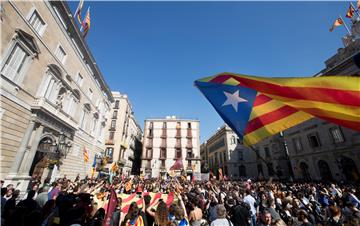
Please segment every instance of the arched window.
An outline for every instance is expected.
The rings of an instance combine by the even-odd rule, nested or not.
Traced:
[[[236,144],[236,141],[235,136],[232,136],[230,139],[230,144]]]

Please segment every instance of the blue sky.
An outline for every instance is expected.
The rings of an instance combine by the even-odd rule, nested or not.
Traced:
[[[194,80],[222,72],[229,72],[276,77],[281,76],[311,76],[324,68],[324,61],[336,53],[337,49],[342,47],[341,37],[347,32],[343,26],[336,28],[332,33],[328,30],[340,13],[349,26],[350,22],[345,16],[349,2],[120,2],[84,1],[83,16],[88,6],[91,6],[91,27],[87,38],[87,42],[111,90],[116,90],[129,95],[138,123],[143,127],[144,119],[148,118],[175,115],[181,118],[194,118],[200,120],[201,140],[208,139],[224,122],[193,84]],[[78,2],[68,2],[73,13],[76,9]]]

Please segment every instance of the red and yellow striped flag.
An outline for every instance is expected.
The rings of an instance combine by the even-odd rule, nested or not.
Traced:
[[[352,5],[350,5],[346,14],[347,19],[348,18],[352,18],[354,14],[355,10]]]
[[[125,185],[125,191],[127,192],[131,190],[133,183],[132,179],[128,181]]]
[[[90,18],[90,7],[88,7],[86,15],[82,23],[83,27],[83,37],[85,38],[87,35],[90,28],[91,21]]]
[[[139,208],[142,208],[143,201],[142,198],[146,195],[150,195],[151,199],[150,204],[150,206],[156,209],[156,205],[161,198],[167,205],[169,207],[173,202],[178,200],[177,196],[172,192],[168,194],[163,193],[143,192],[141,197],[140,197],[136,194],[138,193],[126,194],[123,193],[117,196],[122,198],[122,212],[126,214],[128,212],[130,205],[132,202],[136,202]]]
[[[335,29],[333,28],[340,26],[344,24],[343,20],[339,17],[340,18],[337,18],[332,26],[329,30],[331,32]]]
[[[214,107],[215,109],[223,119],[243,141],[245,145],[250,146],[266,138],[307,120],[311,118],[312,116],[306,113],[298,111],[295,109],[254,90],[241,86],[239,82],[233,78],[226,75],[217,76],[201,79],[195,82],[196,85]]]
[[[263,101],[277,100],[286,105],[284,108],[292,107],[285,111],[294,111],[299,110],[320,118],[343,126],[349,128],[360,131],[360,77],[350,76],[329,76],[302,78],[269,78],[227,73],[223,73],[206,79],[208,82],[225,83],[230,81],[234,84],[250,88],[258,91],[265,95]]]
[[[89,154],[87,149],[86,148],[85,146],[84,148],[83,154],[84,158],[84,162],[87,163],[89,159]]]

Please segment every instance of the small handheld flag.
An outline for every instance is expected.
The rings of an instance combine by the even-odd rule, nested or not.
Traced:
[[[337,18],[332,26],[329,30],[331,32],[335,29],[333,28],[340,26],[344,24],[343,20],[339,17],[340,18]]]

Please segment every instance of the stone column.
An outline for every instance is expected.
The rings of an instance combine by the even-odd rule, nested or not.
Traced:
[[[20,173],[24,175],[28,175],[29,171],[33,161],[34,157],[36,153],[39,142],[44,129],[43,125],[40,125],[36,130],[35,135],[33,140],[32,145],[26,159],[23,159],[22,164],[20,169]]]
[[[35,125],[35,122],[31,120],[25,132],[22,140],[18,151],[17,152],[13,163],[10,170],[9,175],[9,176],[13,176],[17,174],[19,170],[20,166],[25,154],[25,152],[27,148],[30,137]]]

